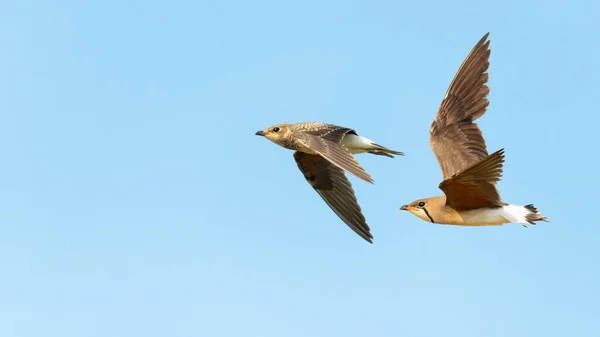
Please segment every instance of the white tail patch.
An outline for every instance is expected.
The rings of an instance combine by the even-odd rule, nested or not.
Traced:
[[[346,134],[342,141],[342,145],[347,148],[350,152],[354,154],[363,153],[368,151],[374,149],[373,142],[365,137],[359,136],[352,134]]]
[[[539,221],[549,222],[547,218],[541,215],[537,208],[532,204],[527,204],[529,205],[521,206],[509,205],[504,207],[504,209],[508,209],[507,213],[510,213],[511,217],[511,222],[520,223],[526,224],[524,223],[534,224]]]
[[[538,221],[547,221],[547,218],[542,216],[533,205],[520,206],[514,205],[507,205],[500,208],[486,208],[467,211],[461,213],[463,221],[460,225],[471,226],[483,226],[500,225],[508,223],[523,224],[534,224]]]
[[[523,206],[512,205],[508,205],[503,207],[503,215],[509,222],[513,223],[526,224],[528,223],[526,216],[532,212]]]

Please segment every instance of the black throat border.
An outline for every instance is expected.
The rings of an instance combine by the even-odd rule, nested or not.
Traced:
[[[431,221],[433,223],[435,223],[434,219],[432,218],[426,208],[422,208],[428,217]]]

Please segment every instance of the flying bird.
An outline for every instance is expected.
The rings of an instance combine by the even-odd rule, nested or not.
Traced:
[[[430,145],[442,169],[443,181],[438,185],[445,195],[419,199],[409,204],[401,206],[399,210],[406,210],[423,220],[431,223],[470,226],[478,226],[501,225],[507,223],[534,224],[538,221],[547,221],[532,204],[523,206],[503,203],[495,184],[500,180],[504,159],[504,148],[488,156],[485,140],[479,128],[474,121],[484,114],[489,104],[487,97],[489,90],[487,85],[490,49],[489,50],[488,32],[473,48],[459,69],[449,87],[430,129]]]
[[[390,157],[404,154],[379,145],[368,139],[357,134],[355,130],[335,125],[317,122],[304,122],[304,123],[276,125],[255,133],[259,136],[263,136],[276,144],[288,149],[295,151],[294,158],[300,170],[307,181],[317,192],[333,211],[353,230],[364,239],[371,243],[373,238],[356,198],[351,184],[343,172],[346,171],[367,182],[375,183],[371,177],[354,158],[353,154],[368,153]]]

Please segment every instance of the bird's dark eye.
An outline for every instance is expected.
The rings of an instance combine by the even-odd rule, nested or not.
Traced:
[[[275,127],[271,130],[274,132],[278,132],[280,129],[277,127]]]
[[[424,202],[419,202],[418,205],[420,207],[422,207],[426,205],[426,203]]]

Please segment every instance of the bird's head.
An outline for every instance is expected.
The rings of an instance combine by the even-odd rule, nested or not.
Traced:
[[[432,200],[435,198],[427,198],[423,199],[416,200],[409,204],[401,206],[400,210],[408,211],[423,220],[429,222],[435,223],[435,222],[432,216],[432,210],[437,203],[436,200]]]
[[[264,130],[254,133],[259,136],[262,136],[277,144],[281,145],[284,141],[290,137],[291,130],[288,124],[282,124],[278,125],[272,126]]]

